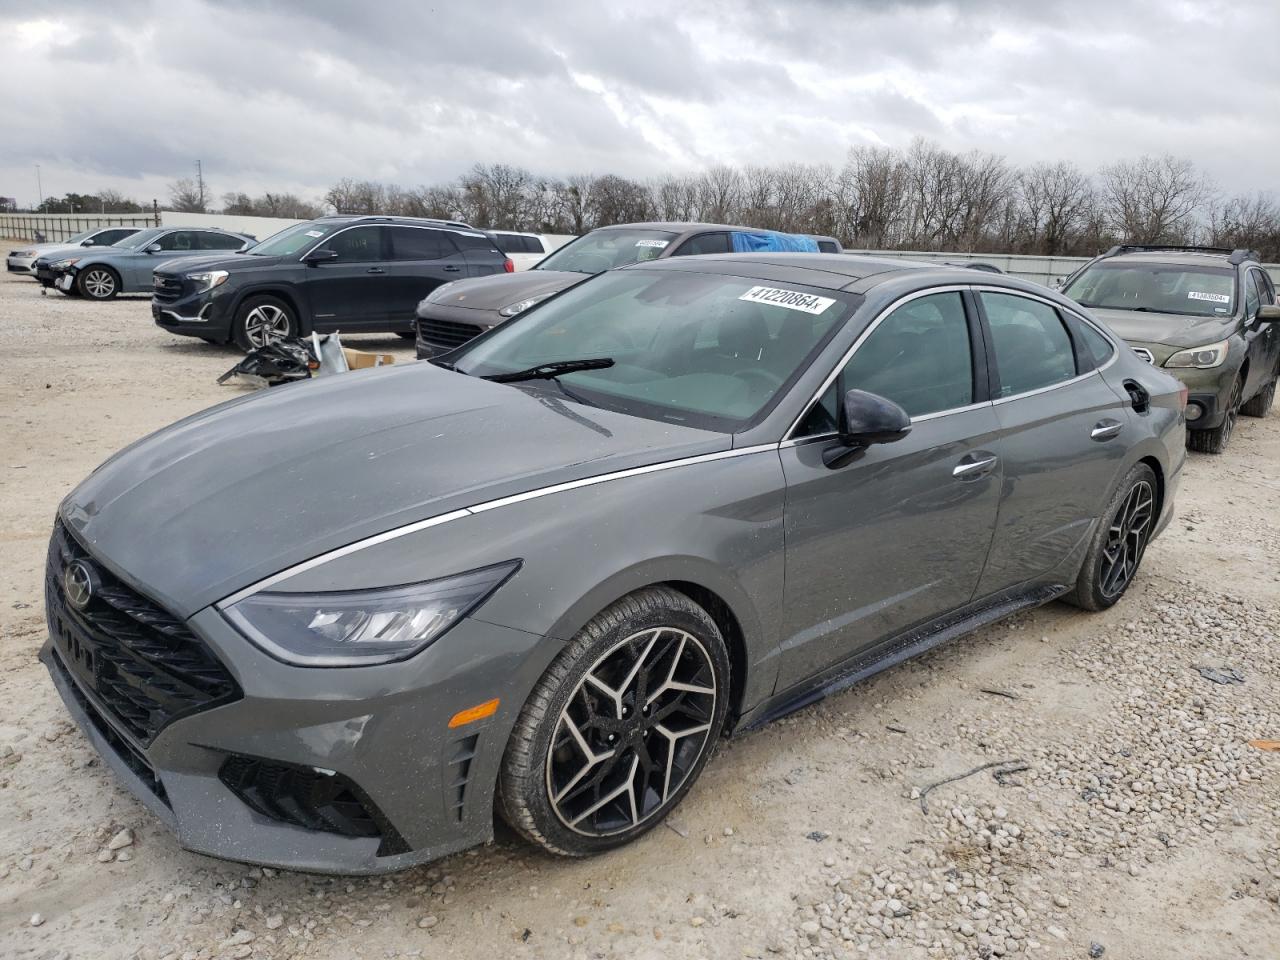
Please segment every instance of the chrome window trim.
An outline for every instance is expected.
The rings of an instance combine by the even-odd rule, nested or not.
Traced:
[[[836,379],[845,366],[870,335],[877,329],[881,322],[901,306],[913,300],[940,293],[962,292],[973,288],[969,285],[956,284],[936,287],[907,294],[892,302],[881,311],[868,325],[833,368],[814,395],[805,403],[801,412],[784,433],[781,444],[786,444],[795,439],[811,439],[808,437],[794,439],[793,434],[815,403],[819,401]],[[967,409],[963,407],[945,410],[921,416],[926,417]],[[971,405],[980,406],[985,404]]]
[[[291,577],[352,553],[442,524],[502,507],[592,485],[686,466],[778,450],[779,443],[767,443],[677,459],[598,475],[534,489],[526,492],[479,503],[374,535],[316,556],[256,582],[215,603],[215,609],[224,610],[243,599]]]

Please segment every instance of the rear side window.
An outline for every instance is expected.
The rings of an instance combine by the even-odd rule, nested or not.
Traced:
[[[392,242],[392,260],[439,260],[453,255],[458,252],[448,234],[439,230],[409,227],[393,227],[389,230]]]
[[[1013,294],[982,292],[981,296],[991,335],[1000,385],[997,397],[1007,397],[1039,389],[1072,379],[1076,374],[1076,364],[1071,339],[1056,310],[1048,304]]]
[[[246,242],[244,238],[218,233],[201,233],[198,237],[198,249],[207,250],[237,250]]]
[[[1091,358],[1092,364],[1085,364],[1082,357],[1081,368],[1092,366],[1101,367],[1114,355],[1114,349],[1108,340],[1091,325],[1072,317],[1072,328],[1080,342]]]
[[[500,250],[505,253],[527,253],[540,254],[546,251],[538,238],[515,234],[500,234],[494,234]]]
[[[830,240],[819,240],[818,245],[819,251],[823,253],[840,253],[840,246],[834,241]]]
[[[674,251],[673,256],[698,255],[717,254],[730,252],[731,246],[729,235],[723,232],[701,234],[689,239]]]
[[[337,255],[332,262],[354,262],[377,261],[383,259],[381,243],[382,239],[382,228],[378,226],[360,226],[334,234],[321,248],[334,251]]]
[[[524,253],[540,254],[545,253],[545,248],[542,242],[539,238],[526,236],[522,238],[524,246]]]
[[[487,237],[481,234],[475,234],[455,232],[450,234],[452,240],[461,249],[465,251],[481,252],[498,254],[502,249]]]

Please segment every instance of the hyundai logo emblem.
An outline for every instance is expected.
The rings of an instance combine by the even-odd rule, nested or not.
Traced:
[[[77,560],[67,565],[64,571],[63,578],[64,591],[69,604],[77,610],[84,610],[88,605],[93,597],[97,578],[92,568],[83,561]]]

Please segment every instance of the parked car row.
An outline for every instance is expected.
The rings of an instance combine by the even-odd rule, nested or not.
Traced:
[[[142,228],[119,226],[87,230],[72,236],[64,241],[40,243],[33,244],[10,251],[6,258],[6,272],[35,276],[36,272],[35,265],[38,258],[72,253],[81,248],[110,246],[138,232]]]
[[[753,729],[959,635],[1059,597],[1088,611],[1112,607],[1133,583],[1150,542],[1170,522],[1185,456],[1185,387],[1138,356],[1075,300],[1013,277],[933,264],[817,253],[677,255],[688,238],[647,236],[654,226],[609,229],[560,251],[576,270],[568,285],[441,357],[287,385],[204,411],[138,441],[106,461],[60,503],[45,577],[49,639],[40,654],[67,709],[115,775],[190,849],[221,858],[313,871],[374,874],[431,860],[492,839],[498,815],[531,843],[563,856],[602,853],[651,831],[692,789],[720,738]],[[346,287],[375,253],[426,241],[394,222],[351,221],[277,238],[273,256],[184,265],[175,273],[244,305],[256,263]]]

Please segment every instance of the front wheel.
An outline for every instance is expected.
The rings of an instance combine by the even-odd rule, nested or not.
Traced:
[[[1132,582],[1157,522],[1156,476],[1147,464],[1137,464],[1122,480],[1104,512],[1084,560],[1074,590],[1062,599],[1085,610],[1097,611],[1108,608],[1117,602]]]
[[[1273,377],[1247,402],[1241,406],[1240,411],[1245,416],[1261,418],[1266,417],[1270,410],[1274,400],[1277,384],[1276,379]]]
[[[623,598],[594,617],[555,660],[533,690],[513,729],[499,776],[499,809],[506,821],[525,838],[551,852],[567,856],[585,856],[623,845],[655,827],[692,787],[711,753],[728,710],[730,666],[724,640],[708,612],[684,595],[667,587],[649,587]]]
[[[236,344],[247,352],[296,335],[298,330],[297,320],[290,306],[278,298],[264,295],[247,298],[240,306],[232,326],[232,336]]]
[[[1241,406],[1244,378],[1242,373],[1235,379],[1222,423],[1215,428],[1199,430],[1195,429],[1187,429],[1187,446],[1191,451],[1216,455],[1224,452],[1234,430]]]
[[[120,281],[115,271],[107,267],[93,266],[78,273],[74,285],[77,292],[86,298],[92,300],[108,300],[113,298],[119,293]]]

